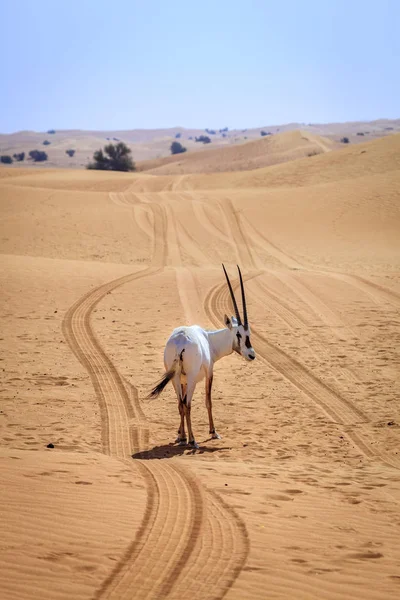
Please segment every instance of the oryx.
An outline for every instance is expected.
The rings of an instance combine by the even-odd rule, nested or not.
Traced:
[[[214,331],[204,330],[199,325],[177,327],[172,333],[165,346],[164,355],[165,374],[157,385],[150,392],[149,397],[153,398],[158,396],[171,380],[178,399],[180,419],[177,442],[184,445],[187,441],[185,430],[185,418],[186,416],[190,447],[199,448],[194,438],[191,423],[191,404],[194,391],[197,383],[205,378],[206,403],[209,419],[209,430],[213,438],[221,439],[215,430],[212,413],[211,391],[212,387],[214,362],[235,351],[248,361],[255,360],[255,353],[250,341],[250,329],[248,321],[244,287],[241,272],[238,265],[241,290],[243,313],[243,323],[240,316],[233,290],[224,265],[222,265],[230,292],[236,317],[224,317],[226,328]]]

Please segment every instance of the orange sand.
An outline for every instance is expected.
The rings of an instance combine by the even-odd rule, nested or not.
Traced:
[[[0,449],[1,494],[0,597],[8,600],[55,599],[205,599],[398,599],[400,591],[400,408],[400,318],[400,135],[246,172],[170,175],[107,173],[70,170],[0,169],[2,295]],[[233,313],[220,262],[226,263],[233,278],[237,262],[245,275],[249,315],[257,360],[249,365],[235,354],[216,364],[213,393],[214,419],[222,440],[210,440],[202,384],[196,390],[192,412],[193,427],[201,449],[195,452],[173,444],[180,417],[171,386],[154,402],[144,398],[163,370],[162,349],[173,327],[194,322],[209,328],[221,327],[224,313]]]

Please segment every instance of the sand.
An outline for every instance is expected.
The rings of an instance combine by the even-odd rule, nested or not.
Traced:
[[[2,295],[0,446],[1,491],[0,597],[12,600],[109,598],[278,599],[396,599],[400,592],[400,408],[400,316],[400,135],[391,135],[383,139],[251,171],[173,175],[107,173],[72,170],[0,169]],[[235,354],[216,364],[213,391],[214,420],[222,440],[210,440],[202,383],[196,390],[191,414],[199,451],[172,444],[180,420],[172,387],[152,402],[145,396],[163,372],[162,349],[173,327],[194,322],[208,328],[222,327],[224,313],[233,313],[220,262],[225,262],[237,290],[236,264],[240,264],[244,275],[256,362],[249,364]]]
[[[107,144],[122,141],[128,145],[132,151],[132,155],[140,170],[163,167],[158,174],[179,174],[191,172],[203,172],[257,168],[297,158],[308,153],[325,151],[329,148],[341,145],[342,138],[346,136],[352,145],[395,134],[400,132],[400,119],[381,119],[372,121],[319,124],[309,123],[291,123],[280,125],[270,125],[253,128],[225,130],[225,126],[213,129],[191,129],[178,126],[172,128],[101,131],[51,129],[54,133],[30,131],[21,131],[5,134],[0,132],[0,155],[11,155],[24,152],[26,156],[24,162],[14,162],[11,168],[27,167],[36,170],[56,167],[69,169],[78,168],[83,169],[92,159],[94,152]],[[189,150],[185,156],[171,157],[170,146],[176,139]],[[36,163],[29,160],[29,152],[34,149],[45,151],[48,156],[48,161]],[[216,148],[228,151],[216,156],[212,151],[207,158],[199,160],[199,153],[208,153]],[[287,142],[291,135],[296,136],[301,129],[301,136],[309,140]],[[195,139],[202,135],[209,136],[211,143],[205,145]],[[237,148],[251,141],[262,142],[244,150]],[[279,149],[281,142],[274,139],[272,152],[268,147],[271,138],[282,138],[283,148]],[[65,152],[71,149],[76,151],[72,157]],[[261,138],[261,132],[272,134]],[[184,166],[175,165],[184,159]],[[193,158],[188,158],[192,153],[198,155]],[[165,167],[173,162],[174,166]]]

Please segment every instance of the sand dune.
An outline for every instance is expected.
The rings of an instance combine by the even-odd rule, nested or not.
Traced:
[[[372,142],[248,171],[173,175],[106,173],[77,170],[0,169],[2,296],[0,451],[1,507],[0,588],[7,599],[133,598],[254,599],[397,599],[399,591],[400,411],[398,407],[400,355],[399,320],[400,298],[400,136],[393,135]],[[220,262],[226,263],[236,288],[235,265],[240,263],[245,277],[252,337],[258,360],[249,365],[235,354],[216,364],[213,391],[213,415],[222,440],[210,440],[202,384],[196,390],[191,416],[200,451],[174,445],[179,416],[172,388],[155,401],[145,400],[149,388],[161,376],[163,346],[172,328],[186,322],[217,329],[232,309]],[[260,143],[253,142],[247,158],[234,147],[238,170],[259,160]],[[282,153],[289,152],[299,134],[281,135]],[[217,152],[222,166],[228,159],[223,150]],[[307,144],[326,143],[309,135]],[[206,151],[194,164],[206,164]]]
[[[323,142],[324,146],[337,145],[343,137],[347,137],[352,145],[400,132],[400,120],[379,119],[374,121],[319,124],[311,123],[291,123],[280,125],[271,125],[254,128],[238,129],[190,129],[178,126],[170,128],[103,131],[67,130],[48,130],[54,133],[45,132],[23,131],[7,134],[0,134],[0,155],[11,155],[25,151],[27,159],[29,151],[36,149],[45,150],[49,159],[44,163],[34,163],[26,159],[23,165],[36,170],[48,167],[70,168],[84,168],[92,158],[94,151],[111,142],[122,141],[128,145],[136,162],[154,160],[156,166],[165,163],[159,159],[169,157],[171,142],[178,138],[190,152],[210,151],[210,146],[195,142],[195,138],[201,135],[208,135],[212,141],[211,148],[234,148],[250,141],[260,141],[261,132],[273,134],[292,133],[301,129],[308,137],[322,137],[330,141]],[[245,155],[232,151],[232,157],[237,163],[237,168],[255,168],[275,162],[258,160],[256,153],[246,167]],[[69,157],[65,151],[69,149],[75,150],[74,157]],[[288,160],[288,147],[283,153],[283,160]],[[204,161],[203,167],[209,169],[209,161]],[[232,170],[227,159],[225,163],[227,170]],[[317,144],[313,149],[319,152],[322,148]],[[12,168],[19,168],[19,163],[15,163]],[[293,157],[301,156],[298,150]],[[168,170],[170,174],[179,172]],[[51,144],[43,145],[47,141]]]
[[[206,173],[249,170],[290,161],[295,159],[318,154],[332,150],[336,146],[329,139],[314,135],[297,129],[296,131],[283,133],[238,145],[219,148],[201,152],[192,152],[142,163],[138,165],[138,170],[157,175],[168,175],[172,174],[179,175],[189,173]]]

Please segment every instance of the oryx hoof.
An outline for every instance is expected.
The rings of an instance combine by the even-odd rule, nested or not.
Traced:
[[[190,440],[188,444],[191,448],[198,449],[199,449],[199,446],[195,440],[191,441]]]
[[[175,443],[176,443],[180,445],[186,445],[187,443],[187,438],[185,437],[180,437],[179,435],[175,441]]]
[[[215,431],[211,433],[212,440],[213,439],[222,439],[220,435]]]

